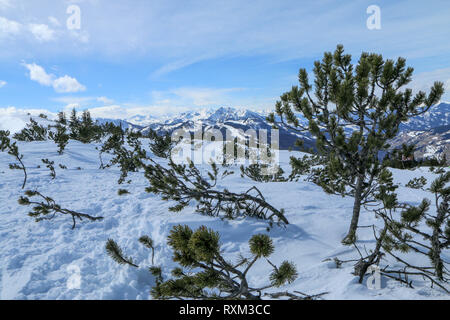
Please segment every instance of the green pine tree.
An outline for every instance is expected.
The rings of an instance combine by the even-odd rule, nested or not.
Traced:
[[[391,193],[379,194],[383,200],[383,208],[375,210],[377,215],[384,220],[386,233],[379,238],[385,252],[393,257],[400,263],[405,266],[399,270],[386,269],[382,272],[405,277],[401,280],[406,283],[409,275],[418,275],[422,276],[441,288],[448,293],[450,292],[442,283],[448,283],[450,279],[449,263],[445,258],[450,246],[450,171],[438,177],[431,185],[430,190],[434,195],[434,202],[436,206],[436,214],[430,212],[431,200],[425,199],[417,206],[398,203],[396,195]],[[428,266],[423,262],[419,265],[414,263],[416,259],[409,259],[408,252],[428,256],[432,266]],[[396,252],[403,253],[399,256]]]
[[[46,166],[49,170],[50,171],[50,175],[53,181],[56,177],[56,172],[54,166],[55,162],[48,159],[41,159],[41,160]]]
[[[75,140],[77,139],[79,135],[78,130],[79,132],[80,121],[78,118],[77,112],[75,108],[73,108],[71,112],[69,123],[70,135],[71,138]]]
[[[115,165],[120,166],[121,174],[118,183],[122,184],[127,177],[129,172],[137,172],[144,167],[144,160],[147,159],[147,152],[142,148],[142,144],[139,138],[141,134],[132,132],[123,133],[120,129],[120,132],[116,132],[107,139],[100,150],[99,155],[102,169],[109,168]],[[102,154],[107,153],[113,155],[112,159],[106,164],[103,163]]]
[[[59,123],[56,126],[56,133],[55,133],[51,131],[49,134],[49,138],[55,142],[57,144],[58,148],[58,152],[61,156],[64,152],[64,150],[68,143],[70,138],[70,136],[67,132],[67,127]]]
[[[275,249],[271,238],[264,234],[254,235],[249,241],[250,254],[248,257],[240,256],[237,262],[228,261],[222,253],[219,234],[214,231],[203,226],[194,231],[185,225],[177,225],[171,230],[167,242],[174,252],[172,260],[181,266],[172,270],[172,278],[164,281],[162,268],[153,265],[149,269],[156,278],[156,284],[150,292],[155,299],[242,299],[259,300],[267,289],[280,287],[295,280],[298,275],[295,265],[288,261],[283,261],[279,267],[269,260]],[[269,283],[265,286],[257,288],[249,284],[248,275],[255,263],[260,260],[265,260],[271,265],[272,270],[267,279]],[[138,267],[131,258],[124,256],[123,251],[114,240],[109,239],[106,245],[106,251],[111,258],[118,263],[123,265],[127,264],[134,267]],[[139,238],[139,242],[154,252],[154,245],[152,240],[146,236]],[[306,299],[291,293],[284,292],[268,294],[272,296],[287,296],[291,298]]]
[[[443,83],[435,82],[428,95],[421,91],[414,95],[411,89],[402,89],[412,80],[413,68],[406,66],[405,59],[400,58],[395,61],[388,59],[384,60],[381,55],[373,53],[363,53],[356,65],[352,64],[351,56],[344,53],[343,45],[338,45],[334,54],[326,51],[322,61],[315,61],[313,72],[315,77],[313,85],[310,81],[306,69],[300,69],[298,80],[301,86],[295,86],[288,92],[284,93],[276,104],[276,114],[269,115],[268,120],[277,125],[299,132],[309,132],[315,137],[317,150],[328,159],[328,163],[322,173],[326,177],[322,185],[326,191],[354,196],[353,214],[348,233],[342,242],[348,244],[354,242],[362,204],[373,201],[374,183],[383,168],[378,159],[380,151],[389,149],[388,141],[397,135],[401,123],[406,121],[411,117],[419,115],[425,112],[440,99],[444,91]],[[306,121],[301,121],[297,115],[301,114]]]
[[[153,153],[155,155],[158,157],[165,158],[169,158],[174,144],[170,135],[170,134],[167,133],[163,135],[159,135],[153,130],[151,128],[148,135],[151,140],[150,145],[150,149]]]
[[[63,125],[64,125],[64,126],[68,124],[65,112],[61,111],[62,112],[58,112],[58,119],[56,121],[58,124]]]
[[[36,121],[34,119],[30,118],[30,122],[26,124],[26,127],[19,132],[15,134],[14,134],[13,138],[19,141],[24,141],[28,142],[37,141],[43,141],[47,140],[47,136],[48,130],[47,128],[41,125]]]
[[[0,152],[6,152],[15,158],[17,162],[9,164],[9,168],[13,170],[22,170],[24,174],[24,181],[23,179],[22,189],[24,189],[27,181],[27,173],[26,168],[23,162],[23,155],[19,153],[19,150],[16,142],[12,142],[9,136],[10,132],[8,131],[0,130]]]
[[[99,141],[103,133],[102,127],[94,123],[88,110],[84,110],[82,114],[81,121],[78,126],[78,135],[77,140],[78,140],[84,143],[89,143],[93,141]]]

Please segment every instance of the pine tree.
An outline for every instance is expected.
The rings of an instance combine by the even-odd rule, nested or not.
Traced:
[[[377,229],[375,225],[369,226],[364,226],[364,228],[368,227],[372,227],[375,240],[375,246],[370,250],[364,244],[364,249],[358,247],[357,241],[353,241],[353,245],[356,249],[361,258],[355,259],[343,261],[335,257],[334,260],[338,268],[344,263],[355,262],[353,274],[359,277],[359,283],[363,282],[364,277],[371,266],[379,264],[383,256],[385,255],[383,251],[383,244],[387,231],[386,223],[381,230],[379,230],[377,236]],[[391,172],[385,169],[379,175],[378,180],[379,188],[376,188],[375,197],[381,204],[374,211],[377,215],[381,212],[391,212],[397,204],[397,196],[395,192],[398,186],[394,184],[393,176]],[[364,257],[363,253],[367,254]]]
[[[74,107],[71,112],[70,120],[69,121],[70,137],[73,139],[77,139],[79,135],[79,131],[80,121],[78,118],[76,109]]]
[[[63,125],[64,125],[64,126],[68,124],[65,112],[61,111],[62,112],[58,112],[58,119],[56,121],[58,124]]]
[[[120,196],[128,194],[130,194],[130,192],[128,190],[124,189],[119,189],[118,191],[118,195]]]
[[[75,109],[73,109],[69,120],[70,138],[79,141],[83,143],[90,143],[94,141],[100,141],[101,138],[112,130],[116,126],[109,124],[103,126],[98,124],[94,122],[88,109],[82,112],[81,119],[78,118],[77,113]]]
[[[430,213],[431,200],[425,199],[417,206],[398,203],[396,195],[386,193],[382,195],[384,207],[376,210],[376,214],[384,220],[386,232],[381,238],[382,248],[404,266],[401,270],[383,269],[384,274],[397,275],[402,282],[408,283],[408,275],[417,275],[422,276],[449,293],[450,291],[443,286],[442,282],[448,283],[450,279],[449,263],[445,258],[450,248],[450,171],[439,176],[432,184],[430,190],[434,195],[434,202],[437,208],[435,214]],[[411,252],[429,257],[431,266],[422,263],[418,266],[409,260],[404,254]],[[400,209],[400,215],[395,213]],[[403,254],[399,256],[396,251]]]
[[[9,137],[10,133],[9,131],[0,130],[0,152],[5,152],[5,151],[16,159],[17,163],[13,163],[9,165],[9,168],[13,170],[22,170],[24,174],[24,178],[22,186],[22,189],[24,189],[27,181],[27,173],[26,168],[23,162],[23,155],[19,153],[19,150],[16,142],[12,142]]]
[[[56,177],[56,172],[54,166],[55,162],[48,159],[41,159],[41,160],[46,166],[50,171],[50,175],[53,181]]]
[[[402,166],[403,169],[410,168],[414,166],[415,162],[414,156],[415,146],[413,145],[402,144],[401,150],[399,151],[399,155]]]
[[[78,126],[78,135],[76,139],[82,142],[83,143],[89,143],[93,141],[98,141],[101,137],[103,132],[102,128],[94,123],[88,110],[84,110],[82,114],[82,119]]]
[[[428,96],[421,90],[414,96],[411,89],[400,90],[412,80],[413,68],[406,68],[405,59],[400,58],[396,61],[388,59],[384,60],[382,56],[377,54],[362,53],[356,67],[352,64],[350,55],[344,53],[343,45],[338,45],[334,54],[329,52],[325,53],[322,61],[316,61],[314,65],[314,86],[310,83],[306,69],[300,69],[299,76],[300,87],[295,86],[288,92],[284,93],[276,104],[276,114],[271,114],[267,119],[273,123],[298,132],[309,132],[315,137],[317,150],[329,160],[324,172],[330,181],[337,181],[331,187],[323,185],[325,190],[345,195],[350,194],[354,196],[353,214],[348,233],[342,242],[348,244],[354,242],[362,204],[373,201],[373,182],[382,170],[378,157],[380,152],[389,148],[388,141],[398,133],[399,125],[412,117],[424,113],[433,105],[438,102],[444,91],[443,83],[435,82]],[[306,121],[301,122],[295,113],[300,113]]]
[[[89,111],[88,110],[84,110],[82,114],[82,122],[84,126],[89,127],[94,125],[94,123],[92,119]]]
[[[124,140],[125,132],[122,128],[122,123],[121,123],[118,125],[108,122],[104,124],[103,123],[102,130],[104,135],[111,135],[115,134],[122,137],[122,140]]]
[[[26,128],[22,129],[19,133],[14,134],[13,138],[19,141],[24,141],[28,142],[37,141],[43,141],[47,140],[47,136],[48,130],[43,126],[38,124],[34,119],[30,118],[30,122],[26,124]]]
[[[50,131],[49,136],[50,140],[51,139],[57,144],[58,148],[58,152],[61,156],[64,152],[64,150],[68,143],[70,138],[70,134],[67,134],[67,127],[59,123],[56,126],[56,133]]]
[[[174,144],[170,135],[167,133],[161,136],[157,134],[154,130],[150,129],[148,135],[151,141],[150,144],[150,149],[156,157],[166,158],[170,157],[171,152],[173,148]]]
[[[296,268],[293,263],[284,260],[279,267],[269,260],[275,249],[271,238],[264,234],[256,234],[249,240],[250,256],[246,257],[240,256],[237,262],[227,261],[222,254],[219,234],[213,230],[203,226],[194,231],[185,225],[177,225],[171,230],[168,239],[168,244],[174,250],[173,261],[182,266],[172,270],[172,279],[164,281],[162,268],[153,265],[149,270],[156,277],[156,284],[151,291],[153,298],[158,299],[243,299],[260,300],[265,290],[282,286],[295,280],[298,275]],[[257,288],[249,285],[248,274],[258,260],[266,260],[272,267],[272,271],[268,276],[269,284],[263,287]],[[127,264],[134,267],[138,267],[131,258],[124,256],[123,251],[114,240],[110,239],[106,245],[106,250],[113,260],[120,264]],[[139,242],[154,252],[153,240],[146,236],[139,238]],[[288,296],[292,299],[306,299],[292,293],[282,292],[277,296]],[[278,294],[271,293],[270,296]]]
[[[147,159],[147,152],[142,148],[142,144],[139,139],[140,135],[137,133],[127,132],[125,140],[124,138],[124,134],[121,130],[120,133],[114,133],[106,140],[99,153],[102,169],[109,168],[115,165],[120,166],[121,174],[118,181],[119,185],[123,183],[127,177],[129,172],[135,172],[144,167],[144,160]],[[113,154],[113,158],[105,165],[102,158],[103,153]]]

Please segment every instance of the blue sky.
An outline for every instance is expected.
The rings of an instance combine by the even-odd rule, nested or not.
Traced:
[[[446,1],[288,1],[240,1],[110,0],[0,0],[0,110],[25,109],[46,109],[53,112],[74,107],[92,110],[96,116],[122,117],[140,113],[159,115],[198,108],[222,106],[244,107],[259,110],[272,108],[279,95],[296,83],[296,76],[300,67],[311,69],[314,60],[320,59],[324,51],[332,51],[339,42],[356,58],[362,51],[377,52],[392,59],[402,55],[416,71],[412,88],[426,90],[436,80],[443,81],[450,93],[450,3]],[[370,5],[377,5],[381,11],[381,30],[369,30],[365,24],[370,15],[366,11]],[[67,8],[75,4],[80,10],[80,29],[68,30],[66,21],[72,15],[67,13]],[[446,93],[444,99],[449,100],[450,94]]]

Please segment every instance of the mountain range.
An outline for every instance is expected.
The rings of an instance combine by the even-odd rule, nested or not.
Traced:
[[[178,129],[183,129],[192,133],[201,129],[203,132],[211,129],[220,130],[224,139],[225,139],[227,131],[232,132],[233,135],[244,135],[239,130],[245,132],[250,129],[256,130],[257,134],[261,130],[267,130],[268,142],[271,142],[270,130],[272,129],[272,125],[266,120],[266,114],[249,110],[226,107],[219,107],[221,108],[206,110],[185,112],[169,118],[152,120],[145,125],[133,123],[132,119],[120,120],[114,120],[101,118],[96,120],[100,123],[112,122],[117,125],[121,124],[124,129],[128,128],[146,134],[151,130],[155,131],[159,134],[170,133]],[[286,150],[294,146],[296,140],[300,138],[304,141],[305,147],[309,148],[314,146],[314,141],[308,133],[304,134],[297,134],[281,126],[279,131],[280,139],[280,148]]]
[[[224,137],[227,129],[236,134],[239,130],[246,131],[250,129],[258,130],[263,129],[270,131],[272,127],[266,119],[266,113],[227,107],[221,107],[217,109],[185,112],[175,116],[163,119],[153,118],[146,122],[141,120],[150,118],[146,116],[134,116],[134,119],[116,120],[96,119],[101,122],[113,122],[117,124],[121,123],[123,128],[128,128],[146,133],[151,129],[159,133],[169,133],[182,128],[194,132],[200,128],[204,130],[211,129],[216,129],[221,131]],[[445,153],[450,160],[450,103],[441,102],[423,114],[412,118],[408,122],[401,124],[398,136],[390,142],[393,148],[401,147],[403,143],[416,145],[416,158],[441,156]],[[296,140],[300,138],[304,141],[305,148],[314,147],[314,140],[309,133],[296,133],[282,126],[280,130],[280,148],[285,150],[293,147]],[[270,133],[268,139],[270,143]],[[139,121],[132,121],[138,119]]]
[[[448,160],[450,157],[450,103],[442,102],[432,107],[432,108],[422,115],[411,118],[409,121],[401,125],[399,134],[391,141],[392,148],[399,148],[403,143],[416,146],[415,157],[419,159],[433,157],[441,157],[445,154]]]
[[[224,138],[227,130],[238,135],[241,129],[244,133],[250,129],[258,130],[263,129],[268,130],[268,140],[270,144],[270,131],[273,126],[265,119],[268,113],[228,107],[221,107],[216,109],[197,110],[181,113],[177,115],[160,118],[148,114],[134,115],[130,118],[118,119],[96,118],[99,123],[111,122],[124,128],[147,133],[151,129],[160,134],[171,133],[175,130],[183,128],[193,132],[199,130],[216,129],[221,131]],[[399,148],[403,143],[416,145],[415,158],[432,157],[439,157],[445,154],[450,160],[450,103],[440,102],[422,115],[411,118],[408,122],[401,124],[399,133],[390,143],[393,148]],[[303,140],[305,149],[314,148],[314,140],[309,133],[297,133],[281,125],[279,133],[280,137],[280,148],[284,150],[294,147],[295,141],[299,139]],[[24,111],[16,114],[12,113],[0,117],[0,129],[16,132],[23,128],[31,116]],[[33,118],[46,125],[53,121],[33,116]],[[353,128],[346,128],[346,132],[351,132]]]

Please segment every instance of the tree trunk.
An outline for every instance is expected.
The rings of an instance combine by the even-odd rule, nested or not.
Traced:
[[[439,239],[440,229],[443,223],[449,207],[446,199],[439,205],[437,202],[437,215],[434,221],[433,229],[433,233],[431,239],[432,248],[430,251],[430,256],[435,270],[435,274],[439,280],[443,280],[443,262],[441,256],[441,243]]]
[[[342,243],[348,245],[353,243],[356,239],[356,230],[357,230],[360,213],[361,207],[361,202],[362,198],[363,188],[364,175],[359,174],[357,179],[357,183],[355,191],[355,198],[354,202],[352,219],[348,233],[342,241]]]

